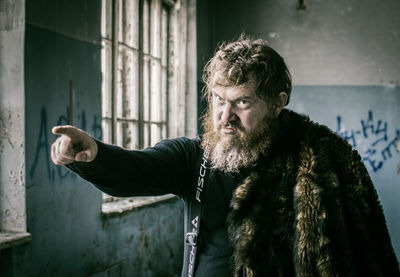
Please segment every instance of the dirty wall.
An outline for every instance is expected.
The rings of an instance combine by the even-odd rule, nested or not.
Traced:
[[[1,261],[0,276],[177,276],[180,272],[182,257],[182,203],[176,199],[140,209],[119,217],[104,219],[101,214],[102,194],[90,184],[64,168],[51,164],[49,150],[55,138],[51,133],[51,126],[62,124],[72,124],[87,131],[95,137],[101,140],[101,80],[100,33],[101,1],[65,1],[38,0],[24,2],[26,11],[21,15],[23,20],[26,13],[25,42],[20,39],[14,46],[25,48],[21,53],[19,64],[24,68],[25,92],[16,103],[23,107],[21,113],[25,113],[26,221],[27,230],[31,235],[31,241],[21,245],[1,250],[0,255]],[[12,18],[19,12],[14,9],[2,12]],[[18,81],[23,85],[23,78]]]
[[[354,0],[319,0],[299,1],[285,0],[281,1],[269,0],[240,1],[236,0],[230,1],[225,0],[213,1],[198,1],[198,81],[199,93],[201,88],[201,71],[204,64],[213,54],[217,44],[236,38],[243,32],[254,37],[263,37],[283,56],[292,74],[294,87],[289,108],[309,115],[311,119],[326,125],[346,139],[360,153],[374,183],[383,206],[392,242],[399,259],[400,257],[400,182],[398,167],[400,160],[400,152],[395,148],[400,136],[400,67],[398,62],[400,58],[400,2],[396,0],[379,1],[375,0],[358,1]]]

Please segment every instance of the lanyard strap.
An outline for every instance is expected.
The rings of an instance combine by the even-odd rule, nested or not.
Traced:
[[[208,160],[209,156],[209,151],[207,147],[203,151],[202,161],[201,159],[200,165],[196,188],[195,187],[193,198],[190,199],[189,204],[188,216],[189,220],[187,220],[187,232],[185,238],[185,263],[184,263],[187,267],[187,277],[194,277],[194,272],[196,257],[198,245],[198,240],[200,228],[200,219],[203,207],[202,203],[203,197],[206,187],[208,180],[208,175],[209,171],[207,165]]]

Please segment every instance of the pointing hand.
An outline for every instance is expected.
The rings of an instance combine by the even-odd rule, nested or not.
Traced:
[[[98,150],[97,145],[94,139],[88,134],[82,130],[70,125],[66,125],[64,126],[57,126],[52,129],[53,134],[60,135],[52,145],[51,148],[51,158],[54,163],[58,165],[64,165],[72,163],[77,161],[82,162],[89,162],[94,160],[97,154]]]

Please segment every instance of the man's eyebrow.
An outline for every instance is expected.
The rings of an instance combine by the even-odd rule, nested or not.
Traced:
[[[242,100],[253,100],[257,98],[255,95],[248,94],[246,93],[247,94],[237,96],[236,98],[230,100],[230,101],[235,102]],[[224,99],[221,95],[214,90],[211,90],[211,94],[219,97],[223,99]]]
[[[255,98],[254,96],[248,95],[242,95],[244,96],[240,96],[232,100],[236,102],[242,100],[254,100]]]
[[[211,91],[212,95],[215,95],[222,98],[218,93],[213,90]]]

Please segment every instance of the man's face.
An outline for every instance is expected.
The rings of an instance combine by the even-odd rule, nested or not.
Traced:
[[[262,128],[262,124],[268,113],[271,113],[266,102],[256,95],[255,91],[256,89],[255,83],[252,79],[247,83],[240,86],[224,86],[216,85],[212,90],[212,113],[214,129],[215,132],[219,132],[220,138],[231,138],[235,137],[242,138],[246,138],[257,130],[257,128]]]
[[[226,86],[218,84],[219,79],[223,84],[224,80],[217,75],[215,85],[211,88],[212,95],[210,113],[206,114],[203,123],[205,132],[203,136],[202,146],[210,148],[210,156],[212,167],[227,172],[238,172],[243,168],[255,165],[260,156],[267,153],[273,138],[279,129],[279,123],[278,116],[287,102],[287,94],[284,92],[280,92],[274,103],[268,103],[256,95],[256,84],[253,78],[250,77],[248,82],[239,86]]]
[[[260,154],[267,150],[273,130],[275,119],[274,112],[269,109],[269,105],[255,94],[256,87],[252,79],[247,83],[240,86],[225,86],[217,85],[212,88],[212,114],[207,116],[205,120],[205,133],[203,139],[204,145],[210,147],[211,152],[211,162],[214,168],[227,172],[237,172],[242,168],[254,165]]]

